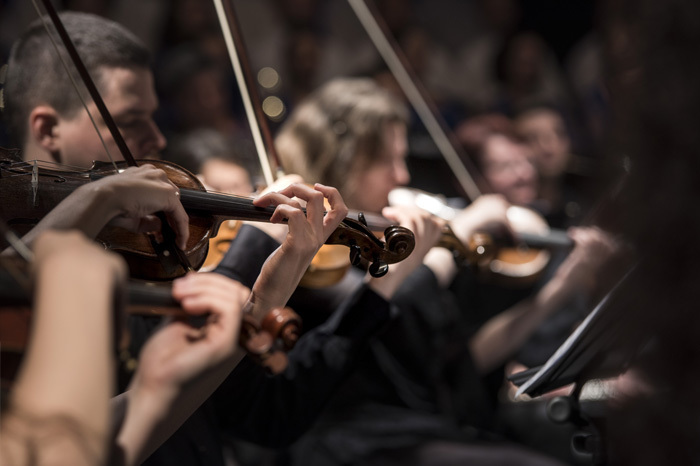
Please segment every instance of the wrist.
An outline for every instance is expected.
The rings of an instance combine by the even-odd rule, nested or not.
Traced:
[[[568,294],[565,280],[556,275],[550,279],[535,297],[535,303],[536,307],[544,312],[559,308],[566,300]]]
[[[447,288],[452,281],[458,270],[452,253],[447,249],[440,247],[433,247],[426,255],[423,262],[434,274],[441,288]]]
[[[103,179],[92,182],[78,188],[78,190],[84,190],[83,198],[88,202],[87,210],[92,217],[96,213],[101,216],[92,220],[99,222],[100,229],[115,217],[126,213],[126,209],[121,205],[121,197],[115,191],[110,184],[106,182],[108,178]]]

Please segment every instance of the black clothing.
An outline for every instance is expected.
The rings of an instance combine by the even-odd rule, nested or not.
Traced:
[[[354,374],[345,382],[312,430],[293,448],[297,464],[351,464],[367,459],[382,450],[408,448],[420,442],[439,439],[460,442],[473,441],[480,437],[478,430],[468,426],[483,426],[490,418],[490,405],[485,400],[484,391],[468,351],[468,330],[460,319],[460,312],[452,296],[440,289],[433,273],[423,265],[405,281],[392,302],[399,308],[399,313],[384,332],[370,344]]]
[[[390,315],[388,302],[366,287],[359,287],[324,324],[304,335],[289,354],[289,365],[281,375],[268,376],[261,367],[245,358],[214,393],[144,464],[149,465],[190,465],[223,466],[222,434],[225,433],[263,445],[278,447],[290,443],[308,428],[341,382],[355,367],[358,353],[366,346],[370,338],[386,325]],[[238,280],[251,287],[269,253],[280,245],[256,228],[243,226],[216,272]],[[136,321],[138,340],[141,344],[152,329],[152,322]]]

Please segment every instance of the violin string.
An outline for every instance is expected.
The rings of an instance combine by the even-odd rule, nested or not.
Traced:
[[[86,111],[91,122],[99,138],[107,156],[117,172],[117,167],[115,162],[100,131],[94,118],[87,105],[87,104],[71,71],[53,36],[47,21],[40,9],[36,0],[32,0],[32,2],[45,30],[72,84],[83,107]]]
[[[77,166],[64,164],[56,162],[35,160],[29,161],[19,161],[8,164],[1,164],[0,168],[5,171],[9,171],[11,173],[3,176],[16,176],[22,176],[31,175],[34,165],[41,169],[59,172],[61,178],[73,180],[82,180],[89,173],[85,168]]]

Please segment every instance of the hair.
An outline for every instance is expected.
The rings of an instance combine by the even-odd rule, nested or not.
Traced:
[[[383,130],[387,124],[396,123],[407,125],[408,119],[408,109],[388,91],[369,78],[339,78],[329,82],[303,100],[282,127],[275,143],[283,166],[287,172],[299,174],[309,182],[318,182],[336,187],[344,197],[350,197],[354,191],[354,178],[360,173],[376,162],[383,148]]]
[[[198,128],[175,137],[165,153],[166,159],[181,166],[195,174],[199,173],[206,162],[213,159],[220,160],[241,166],[249,173],[253,173],[255,164],[259,163],[255,157],[254,151],[239,137],[229,137],[212,128]]]
[[[32,23],[19,39],[14,44],[10,52],[6,82],[4,86],[5,104],[4,116],[12,138],[21,145],[26,141],[27,122],[32,109],[39,105],[49,105],[65,117],[71,117],[81,106],[80,100],[40,19]],[[146,47],[130,32],[117,23],[98,16],[84,13],[64,12],[60,17],[87,69],[99,87],[101,83],[102,73],[105,68],[149,68],[150,54]]]
[[[472,117],[460,123],[456,130],[457,137],[468,155],[479,170],[483,173],[483,159],[485,146],[490,136],[497,135],[501,135],[512,141],[519,141],[512,120],[508,117],[499,113],[487,113]]]

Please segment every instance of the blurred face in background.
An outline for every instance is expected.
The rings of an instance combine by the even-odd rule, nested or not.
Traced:
[[[201,168],[200,177],[208,190],[216,192],[246,196],[251,196],[254,190],[250,176],[247,170],[243,167],[235,163],[221,159],[216,158],[212,158],[204,163]]]
[[[530,154],[533,162],[542,177],[557,177],[564,173],[569,163],[571,146],[569,136],[563,120],[559,114],[549,109],[536,109],[525,113],[516,119],[516,130],[530,148]]]
[[[538,181],[536,170],[527,156],[528,148],[521,144],[505,136],[499,134],[495,134],[488,137],[483,146],[481,157],[484,176],[495,193],[502,194],[510,203],[518,205],[528,205],[537,199]]]
[[[406,127],[399,123],[389,123],[383,129],[383,149],[366,169],[359,174],[353,190],[346,202],[351,208],[368,212],[380,213],[382,208],[388,205],[389,192],[399,186],[405,185],[411,180],[405,160],[407,153]]]

